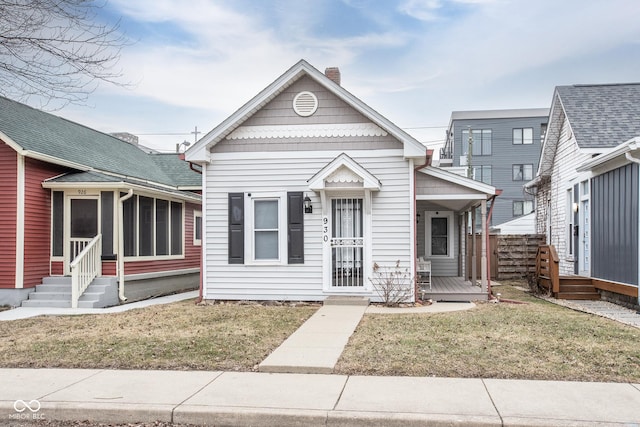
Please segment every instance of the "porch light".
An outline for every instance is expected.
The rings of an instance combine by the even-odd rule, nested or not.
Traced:
[[[306,194],[303,200],[304,204],[304,213],[312,213],[312,209],[311,200]]]
[[[419,213],[417,214],[416,215],[416,223],[419,223],[421,215]]]
[[[576,213],[579,211],[579,204],[577,203],[573,203],[572,209],[573,207],[573,212]]]

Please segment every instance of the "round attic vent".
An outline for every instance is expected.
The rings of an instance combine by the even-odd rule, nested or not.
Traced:
[[[299,93],[294,97],[293,102],[293,107],[295,112],[299,115],[303,117],[310,116],[315,113],[318,107],[318,101],[316,96],[312,92],[304,91]]]

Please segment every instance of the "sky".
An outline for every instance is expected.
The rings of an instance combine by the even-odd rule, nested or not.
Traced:
[[[98,16],[106,22],[120,21],[120,27],[132,43],[123,49],[118,65],[126,87],[101,83],[84,105],[68,105],[54,113],[105,132],[127,132],[138,135],[142,144],[160,151],[173,152],[179,142],[195,142],[195,127],[202,137],[302,58],[321,71],[328,67],[340,67],[343,87],[430,148],[441,147],[452,111],[550,107],[554,86],[573,84],[640,82],[640,2],[636,0],[229,0],[109,0]]]

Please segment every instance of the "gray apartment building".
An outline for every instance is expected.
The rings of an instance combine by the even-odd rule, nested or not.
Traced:
[[[440,151],[439,165],[443,168],[452,168],[456,172],[491,185],[503,191],[496,200],[492,215],[491,226],[495,227],[534,211],[534,197],[524,191],[523,185],[535,177],[537,171],[542,143],[548,122],[549,108],[530,109],[490,110],[478,111],[454,111],[451,115],[445,145]]]

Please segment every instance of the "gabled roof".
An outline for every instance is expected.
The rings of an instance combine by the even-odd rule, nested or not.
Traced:
[[[346,154],[342,153],[319,171],[312,177],[308,181],[310,189],[316,191],[326,189],[327,181],[332,178],[336,181],[343,182],[349,184],[358,183],[361,188],[372,190],[379,190],[381,185],[380,181],[373,175],[358,163]]]
[[[573,138],[580,149],[588,149],[595,153],[604,151],[640,134],[640,83],[621,84],[581,85],[557,86],[554,92],[547,131],[541,152],[537,178],[526,186],[534,185],[541,176],[548,176],[551,172],[555,159],[555,155],[562,133],[563,122],[567,121]]]
[[[556,92],[575,137],[577,143],[580,148],[592,148],[613,147],[640,134],[640,83],[621,84],[585,85],[557,86]]]
[[[208,162],[210,149],[223,139],[255,113],[303,76],[308,76],[339,98],[404,144],[404,155],[408,158],[423,158],[426,153],[426,147],[339,85],[334,82],[304,60],[301,60],[282,75],[219,125],[200,139],[196,144],[187,150],[186,157],[188,161],[200,163]]]
[[[177,154],[148,154],[131,144],[112,136],[54,115],[5,98],[0,96],[0,138],[17,151],[23,155],[58,164],[82,171],[96,170],[124,177],[132,177],[174,187],[201,187],[201,176],[190,170],[188,163],[180,160]]]

